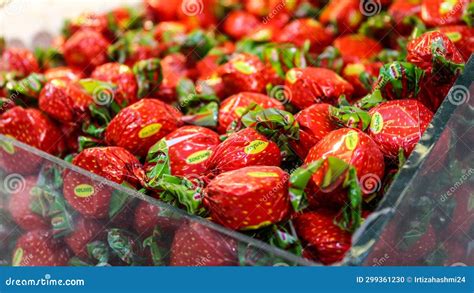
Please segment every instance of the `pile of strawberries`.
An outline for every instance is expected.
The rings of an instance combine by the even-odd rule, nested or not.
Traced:
[[[0,133],[70,162],[78,167],[209,220],[314,261],[329,265],[341,261],[351,245],[351,235],[374,209],[424,132],[474,49],[473,3],[436,0],[374,0],[376,11],[370,11],[357,0],[306,1],[264,0],[260,1],[174,0],[146,0],[143,8],[119,8],[104,14],[85,13],[65,23],[61,35],[53,40],[50,48],[39,48],[33,52],[0,44]],[[2,233],[2,252],[10,253],[13,265],[51,266],[56,265],[227,265],[250,264],[252,256],[236,241],[197,222],[186,220],[142,199],[133,198],[89,176],[69,170],[63,170],[5,141],[0,147],[0,164],[5,179],[10,174],[21,174],[24,185],[5,193],[0,204],[4,227],[18,225],[20,233]]]

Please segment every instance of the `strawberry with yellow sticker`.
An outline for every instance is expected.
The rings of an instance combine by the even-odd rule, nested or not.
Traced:
[[[297,113],[295,117],[299,125],[299,140],[289,142],[291,147],[301,159],[305,159],[310,149],[315,145],[329,133],[339,127],[331,120],[330,113],[330,109],[331,105],[324,103],[320,103],[311,106]]]
[[[95,181],[86,176],[70,170],[63,174],[64,182],[63,191],[65,200],[77,211],[87,218],[94,218],[101,219],[116,216],[121,210],[125,202],[122,200],[115,200],[120,194],[113,191],[113,188],[99,181]],[[119,184],[127,184],[133,187],[137,187],[143,184],[145,175],[142,167],[139,161],[129,152],[123,148],[119,147],[97,147],[84,150],[75,157],[72,162],[75,165],[97,175]]]
[[[246,128],[232,134],[223,142],[215,148],[212,155],[206,162],[207,171],[213,175],[217,175],[221,173],[242,168],[248,166],[280,166],[281,158],[280,150],[277,144],[267,138],[252,128]]]
[[[308,187],[312,191],[307,195],[311,205],[316,206],[330,206],[334,205],[341,206],[348,200],[347,191],[343,188],[341,180],[336,180],[330,184],[327,182],[326,177],[333,174],[326,174],[331,169],[327,158],[332,157],[338,158],[355,169],[358,180],[362,186],[362,192],[365,197],[377,191],[377,183],[379,188],[383,178],[385,165],[383,155],[378,146],[367,134],[355,129],[345,128],[332,131],[327,135],[309,151],[308,155],[305,160],[305,165],[323,159],[324,161],[321,167],[313,174]],[[344,174],[345,170],[337,170],[331,172],[335,173],[340,172]]]
[[[392,158],[396,158],[402,149],[405,157],[408,157],[428,126],[434,114],[420,102],[413,99],[406,99],[404,100],[396,100],[383,103],[373,108],[369,112],[372,118],[369,130],[369,134],[373,140],[377,143],[380,149],[386,157]]]
[[[72,254],[62,241],[53,237],[53,234],[50,230],[39,229],[38,230],[30,231],[22,235],[18,240],[15,247],[12,258],[12,266],[66,266]]]
[[[156,179],[162,174],[166,173],[176,176],[198,176],[202,174],[206,171],[206,161],[211,157],[213,150],[220,142],[218,134],[209,129],[198,126],[184,126],[175,130],[151,147],[147,155],[145,168],[147,173],[148,180],[152,181]]]
[[[237,230],[252,230],[257,229],[280,222],[289,216],[290,210],[290,201],[288,191],[288,185],[289,175],[278,167],[274,166],[250,166],[236,170],[223,173],[219,175],[209,183],[204,192],[204,205],[208,208],[212,220],[232,229]]]
[[[110,145],[119,146],[128,150],[138,156],[145,156],[152,145],[169,133],[176,129],[183,123],[179,120],[181,113],[169,105],[155,99],[143,99],[123,109],[112,119],[105,132],[105,141]]]
[[[289,89],[288,97],[289,101],[296,107],[301,110],[314,104],[323,102],[324,103],[335,104],[340,95],[345,95],[349,98],[353,94],[354,90],[353,86],[336,73],[326,68],[307,67],[305,68],[293,68],[286,73],[285,86]]]
[[[267,82],[265,77],[266,67],[262,61],[256,56],[251,54],[243,53],[234,56],[226,63],[220,66],[217,71],[218,74],[222,80],[227,95],[231,95],[246,91],[251,92],[261,93],[264,91]]]
[[[447,25],[458,24],[462,21],[462,17],[464,12],[467,8],[470,1],[468,0],[423,0],[421,4],[421,17],[424,23],[429,26],[440,26]]]
[[[248,110],[247,108],[253,104],[257,105],[265,109],[270,108],[274,108],[278,109],[283,110],[284,108],[283,104],[279,101],[273,98],[267,96],[263,94],[248,92],[243,92],[231,96],[226,99],[221,103],[219,111],[218,126],[218,132],[222,134],[226,132],[227,128],[230,126],[233,121],[241,117],[244,112]]]

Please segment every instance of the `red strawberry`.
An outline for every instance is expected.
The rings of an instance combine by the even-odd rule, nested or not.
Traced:
[[[2,52],[0,60],[0,71],[14,72],[21,76],[26,76],[31,73],[40,71],[38,63],[33,54],[29,50],[21,48],[7,48]]]
[[[51,231],[43,230],[36,230],[28,232],[20,237],[17,241],[13,255],[12,264],[14,266],[66,266],[70,257],[70,253],[60,240],[54,239]]]
[[[107,59],[107,49],[110,44],[100,33],[92,30],[82,30],[75,33],[68,39],[64,45],[64,58],[69,66],[78,67],[89,72],[93,70],[97,66],[106,63]]]
[[[47,80],[50,81],[54,79],[61,79],[67,81],[77,81],[83,78],[84,78],[84,74],[79,69],[68,67],[54,67],[56,68],[51,68],[45,71],[44,74]]]
[[[320,22],[325,25],[335,25],[335,31],[340,34],[355,32],[363,20],[363,16],[361,12],[360,5],[360,1],[356,0],[342,0],[338,1],[330,1],[329,4],[324,7],[320,16]]]
[[[443,26],[439,28],[439,31],[445,34],[453,43],[461,54],[463,56],[464,60],[468,60],[472,53],[474,53],[474,27],[469,27],[465,25],[453,25],[451,26]]]
[[[338,128],[331,120],[329,114],[329,104],[322,103],[320,104],[315,104],[301,111],[294,116],[297,121],[300,129],[299,134],[300,136],[298,141],[290,141],[290,145],[301,159],[305,159],[310,149],[315,145],[330,132]]]
[[[388,13],[392,16],[394,20],[397,25],[397,29],[403,25],[403,18],[410,16],[419,16],[421,9],[421,4],[422,0],[415,0],[417,1],[409,0],[394,0],[388,9]],[[406,32],[403,29],[402,32]]]
[[[358,97],[362,97],[366,95],[370,92],[378,78],[380,69],[384,65],[380,62],[363,62],[350,63],[345,66],[341,74],[343,78],[349,82],[354,88],[354,96]]]
[[[167,233],[175,229],[177,225],[181,222],[179,219],[175,219],[161,214],[163,211],[163,209],[154,204],[149,203],[145,201],[140,201],[140,202],[135,209],[134,216],[134,223],[133,221],[134,228],[140,237],[145,238],[149,236],[153,233],[154,228],[157,227],[161,230],[163,230]]]
[[[185,126],[175,130],[169,134],[161,141],[151,147],[148,154],[147,161],[154,158],[155,151],[160,152],[164,149],[167,149],[170,171],[172,175],[179,176],[198,175],[203,174],[206,170],[206,162],[213,152],[213,150],[220,142],[218,134],[206,128],[198,126]],[[146,165],[147,170],[153,167],[153,163]],[[165,141],[166,146],[162,145]]]
[[[95,240],[102,240],[105,236],[105,232],[104,228],[102,224],[92,219],[88,219],[78,216],[74,221],[74,231],[72,232],[64,238],[65,243],[67,244],[74,254],[76,256],[83,257],[87,257],[87,244]]]
[[[457,24],[461,22],[463,14],[467,7],[470,1],[468,0],[457,0],[453,1],[437,0],[422,0],[421,7],[421,17],[424,23],[429,26],[440,26],[453,24]]]
[[[288,191],[288,183],[289,175],[278,167],[270,166],[251,166],[223,173],[219,175],[209,183],[204,192],[204,204],[209,209],[211,217],[213,220],[225,226],[235,230],[251,230],[277,223],[285,219],[290,214],[290,203]]]
[[[135,76],[130,68],[126,65],[118,63],[107,63],[97,67],[91,74],[91,78],[115,84],[118,88],[116,95],[113,99],[120,105],[131,105],[137,101],[137,84]]]
[[[190,222],[182,225],[176,233],[170,250],[171,254],[170,265],[173,266],[232,266],[237,264],[237,244],[235,240],[208,228],[196,222]]]
[[[317,21],[311,18],[303,18],[294,20],[285,26],[284,26],[276,37],[276,42],[287,43],[292,43],[301,48],[309,39],[310,45],[310,51],[316,53],[322,52],[325,47],[331,44],[332,40],[331,34]]]
[[[220,66],[218,70],[218,74],[222,79],[227,95],[235,94],[246,91],[249,92],[255,92],[260,93],[264,91],[267,82],[265,79],[265,73],[266,67],[257,56],[249,54],[237,54],[232,57],[230,61]]]
[[[97,147],[87,149],[83,151],[73,159],[72,163],[77,166],[103,177],[113,182],[120,184],[125,182],[136,187],[144,178],[144,173],[139,161],[133,155],[123,148],[117,147]],[[103,183],[92,180],[85,176],[75,172],[67,171],[63,174],[64,180],[64,185],[63,190],[65,198],[71,206],[87,218],[105,218],[109,213],[109,207],[113,189]]]
[[[334,219],[336,214],[328,210],[320,210],[318,211],[305,213],[298,216],[294,219],[295,228],[299,237],[306,246],[304,250],[307,250],[306,256],[310,256],[314,260],[319,261],[326,265],[341,261],[347,251],[351,246],[351,234],[343,230],[334,223]]]
[[[367,60],[376,56],[383,48],[377,41],[364,35],[352,34],[339,37],[334,41],[334,47],[338,49],[343,58],[343,59],[346,64],[351,63]]]
[[[101,34],[105,36],[108,31],[108,21],[106,16],[101,14],[94,13],[88,12],[83,12],[79,16],[72,19],[69,24],[69,32],[72,34],[80,30],[92,30]]]
[[[281,156],[279,148],[274,142],[269,140],[252,128],[246,128],[229,136],[225,141],[220,144],[214,149],[213,153],[206,163],[206,168],[211,174],[216,175],[225,172],[242,168],[248,166],[279,166],[281,162]]]
[[[228,14],[224,21],[223,26],[223,31],[228,35],[237,40],[242,38],[246,36],[259,25],[260,22],[257,17],[247,12],[238,10],[234,10]]]
[[[249,92],[241,92],[241,93],[231,96],[224,100],[221,104],[219,111],[219,120],[218,133],[225,133],[230,124],[235,120],[241,117],[241,116],[248,106],[249,107],[253,103],[254,103],[266,109],[269,108],[274,108],[282,110],[285,109],[281,102],[275,99],[262,94]]]
[[[63,153],[65,147],[61,131],[42,113],[36,109],[26,109],[16,106],[0,116],[0,134],[8,136],[53,155],[59,155]],[[7,143],[2,145],[2,149],[0,149],[0,164],[5,171],[10,172],[17,172],[24,175],[35,173],[41,162],[40,158],[23,149],[16,148]],[[20,164],[17,162],[23,162]]]
[[[400,149],[403,149],[406,157],[408,157],[428,126],[434,114],[417,100],[408,99],[406,100],[394,100],[383,103],[371,109],[369,113],[372,118],[369,134],[374,141],[377,144],[384,155],[390,158],[397,158]]]
[[[151,146],[172,131],[178,128],[181,124],[176,110],[171,110],[172,107],[156,99],[141,99],[141,100],[121,110],[112,120],[107,127],[105,134],[105,140],[108,144],[122,147],[128,150],[138,156],[145,156]]]
[[[165,43],[173,42],[177,39],[185,37],[187,30],[186,26],[183,23],[175,21],[164,21],[157,24],[154,29],[154,37],[157,41]]]
[[[328,134],[317,144],[310,150],[305,160],[306,164],[329,157],[335,157],[342,160],[356,169],[357,176],[362,186],[362,191],[365,196],[373,193],[380,187],[384,172],[384,160],[383,155],[375,142],[366,134],[358,130],[346,128],[342,128],[333,131]],[[311,183],[315,185],[315,193],[309,195],[309,200],[314,200],[313,205],[321,204],[328,205],[334,204],[343,205],[347,200],[347,193],[339,186],[330,186],[327,188],[321,189],[326,172],[327,160],[317,172],[313,174]]]
[[[166,102],[174,102],[176,99],[176,88],[181,78],[187,77],[188,71],[186,68],[186,57],[179,53],[177,53],[168,55],[161,60],[161,65],[163,78],[159,89],[156,97]]]
[[[46,83],[39,96],[39,108],[53,118],[63,123],[68,124],[79,123],[87,117],[88,107],[93,101],[92,97],[86,92],[80,84],[74,81],[68,81],[61,79],[54,79]]]
[[[145,6],[148,14],[152,19],[162,21],[168,21],[177,19],[177,12],[180,8],[181,0],[145,0]]]
[[[32,210],[38,208],[40,203],[34,201],[34,194],[36,187],[37,177],[29,177],[24,180],[23,184],[19,184],[15,190],[11,194],[8,206],[8,209],[12,218],[21,228],[25,230],[48,229],[49,225],[48,220]],[[33,204],[37,206],[35,208]]]
[[[434,60],[434,53],[442,57],[448,61],[459,64],[464,61],[461,55],[454,44],[452,42],[446,35],[438,31],[432,31],[423,34],[417,38],[409,42],[407,46],[408,55],[407,56],[407,60],[426,71],[428,73],[433,70]],[[434,49],[434,45],[440,45],[441,47]],[[433,72],[433,74],[437,74],[439,72]]]
[[[306,67],[308,68],[295,68],[288,71],[286,75],[285,85],[289,91],[288,97],[291,103],[299,109],[304,109],[314,104],[324,102],[324,103],[335,104],[339,96],[343,94],[350,97],[354,91],[354,89],[351,84],[346,81],[336,73],[328,69],[322,68]]]

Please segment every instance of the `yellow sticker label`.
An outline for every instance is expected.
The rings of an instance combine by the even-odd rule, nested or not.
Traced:
[[[462,37],[461,33],[457,32],[449,32],[445,33],[448,38],[453,42],[457,42],[461,40],[462,38]]]
[[[0,147],[6,152],[11,155],[13,155],[15,152],[15,148],[11,142],[7,141],[0,141]]]
[[[375,112],[372,116],[371,120],[370,129],[374,134],[376,134],[380,132],[383,128],[384,121],[382,116],[379,112]]]
[[[94,194],[94,187],[90,185],[86,184],[80,184],[75,187],[74,190],[75,195],[78,197],[84,198],[89,197]]]
[[[206,160],[211,156],[212,152],[211,150],[202,150],[197,152],[196,152],[187,157],[186,162],[188,164],[197,164],[202,162]]]
[[[286,74],[286,80],[292,84],[296,82],[298,78],[298,74],[296,70],[293,69],[289,70]]]
[[[237,107],[234,111],[235,114],[239,117],[241,117],[242,116],[246,109],[245,107]]]
[[[442,16],[443,15],[450,13],[455,7],[458,3],[458,0],[447,0],[443,2],[442,2],[439,8],[439,12]]]
[[[346,66],[343,73],[349,76],[358,76],[363,72],[365,71],[365,68],[363,64],[359,63],[353,63],[355,64],[350,64]]]
[[[247,175],[251,177],[261,178],[274,177],[278,177],[278,174],[274,172],[266,172],[257,171],[253,172],[248,172]]]
[[[24,252],[22,248],[19,248],[15,250],[12,261],[12,266],[20,266],[23,258]]]
[[[247,154],[257,154],[265,150],[267,147],[269,143],[265,141],[260,140],[257,140],[253,141],[248,145],[245,147],[244,152]]]
[[[147,138],[159,132],[162,126],[160,123],[154,123],[146,126],[141,129],[138,134],[138,137],[144,139],[142,138]]]
[[[255,67],[251,65],[244,61],[235,61],[237,62],[233,62],[233,66],[240,72],[244,74],[249,75],[255,73],[256,73],[256,71]]]
[[[348,150],[354,150],[356,147],[358,143],[359,138],[358,137],[358,133],[355,131],[349,131],[346,136],[345,139],[345,144]]]
[[[259,229],[270,225],[273,223],[270,221],[265,221],[260,223],[256,225],[247,226],[240,229],[244,230],[254,230]]]

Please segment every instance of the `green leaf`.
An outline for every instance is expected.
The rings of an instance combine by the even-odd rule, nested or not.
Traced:
[[[378,105],[383,102],[386,101],[382,96],[380,90],[376,89],[371,93],[367,95],[360,100],[355,103],[354,102],[354,106],[362,110],[366,110],[367,111]]]
[[[470,27],[473,27],[474,25],[474,3],[471,2],[466,9],[462,17],[463,21]]]
[[[151,96],[158,90],[163,78],[161,64],[161,60],[157,58],[147,59],[136,62],[133,68],[133,72],[135,75],[138,86],[138,92],[137,94],[140,99],[146,96]]]
[[[195,179],[194,182],[185,178],[164,174],[157,184],[158,188],[160,191],[160,199],[168,203],[183,205],[190,214],[205,215],[206,211],[202,204],[202,200],[203,196],[202,192],[204,183],[199,179]]]
[[[47,81],[44,75],[36,73],[33,73],[21,80],[16,82],[10,83],[8,89],[10,93],[19,93],[25,96],[37,99],[44,85]]]
[[[125,231],[115,228],[113,228],[108,231],[107,237],[107,241],[111,250],[124,262],[129,265],[138,265],[143,261],[137,252],[141,252],[141,243],[136,241],[137,237]]]
[[[250,111],[242,116],[241,121],[244,126],[255,128],[258,132],[263,134],[281,146],[287,143],[289,139],[295,140],[299,140],[299,126],[295,118],[291,113],[281,110],[273,108],[267,109],[258,109]]]
[[[110,252],[108,246],[104,242],[100,241],[94,241],[92,242],[87,244],[86,246],[89,257],[93,260],[97,262],[96,266],[107,266],[110,264],[108,264],[110,256]]]
[[[66,65],[63,54],[57,49],[55,48],[42,48],[39,47],[35,48],[34,54],[39,65],[41,69],[52,68],[62,66]]]
[[[317,172],[324,162],[324,160],[319,160],[297,168],[291,175],[289,180],[290,184],[289,190],[290,200],[294,210],[297,212],[301,211],[308,206],[307,204],[305,191],[306,187],[310,180],[313,174]]]
[[[344,187],[348,189],[348,204],[345,205],[342,210],[343,216],[342,220],[336,223],[341,229],[352,232],[356,230],[360,226],[362,222],[362,191],[360,187],[355,167],[350,166],[348,174],[344,183]]]
[[[164,174],[171,174],[170,169],[170,164],[169,159],[167,142],[165,138],[163,138],[152,146],[149,150],[146,159],[147,165],[149,166],[146,171],[147,181],[147,187],[154,189],[158,188],[159,179],[160,180]]]
[[[114,190],[112,193],[110,200],[109,209],[109,218],[112,218],[119,214],[133,199],[134,198],[127,193],[128,192],[123,192],[118,190]],[[134,187],[126,182],[123,182],[121,185],[127,188],[135,189]]]
[[[425,73],[422,69],[409,62],[404,62],[396,61],[389,64],[385,64],[380,70],[377,83],[376,82],[375,90],[379,90],[382,96],[387,99],[401,99],[416,98],[420,90],[420,83]]]
[[[337,124],[343,127],[355,128],[359,129],[363,131],[370,125],[371,119],[369,113],[358,108],[353,106],[341,106],[337,107],[331,106],[329,107],[330,119]]]

